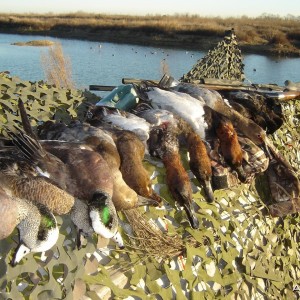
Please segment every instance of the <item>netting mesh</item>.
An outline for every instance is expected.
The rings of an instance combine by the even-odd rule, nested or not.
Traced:
[[[224,37],[222,41],[220,41],[214,49],[210,50],[206,56],[197,61],[197,63],[193,66],[191,70],[180,78],[180,81],[185,82],[198,82],[205,78],[217,79],[236,80],[241,81],[245,79],[244,72],[244,66],[241,51],[238,46],[235,33],[233,29],[226,32]]]

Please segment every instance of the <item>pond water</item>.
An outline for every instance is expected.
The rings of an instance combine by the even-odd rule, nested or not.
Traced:
[[[45,79],[45,76],[41,61],[42,54],[47,54],[48,47],[23,47],[11,45],[13,43],[34,40],[46,39],[60,42],[63,48],[64,53],[71,61],[73,78],[78,88],[88,88],[89,84],[110,85],[119,85],[124,77],[159,80],[163,74],[163,70],[167,70],[169,74],[178,79],[184,74],[187,73],[198,60],[207,54],[206,52],[185,50],[181,49],[160,48],[112,43],[62,39],[49,37],[11,34],[0,34],[0,71],[10,71],[11,76],[17,76],[24,80],[29,80],[33,81]],[[244,55],[245,73],[247,79],[253,83],[274,83],[283,86],[286,79],[298,82],[300,81],[300,58],[285,58],[271,57],[260,55],[248,55]]]

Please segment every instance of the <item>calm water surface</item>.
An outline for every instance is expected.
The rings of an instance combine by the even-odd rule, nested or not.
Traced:
[[[90,84],[113,85],[120,85],[123,77],[128,77],[159,80],[163,74],[163,70],[167,70],[169,74],[178,79],[184,74],[187,73],[198,60],[207,54],[207,52],[159,48],[111,43],[102,43],[87,41],[72,40],[38,36],[0,34],[0,71],[10,71],[11,76],[17,76],[24,80],[29,80],[33,81],[45,79],[45,75],[41,62],[41,58],[42,54],[47,54],[47,47],[23,47],[11,45],[10,43],[34,40],[45,39],[61,42],[63,48],[64,54],[70,58],[72,69],[73,78],[78,88],[87,88]],[[269,57],[261,55],[244,55],[245,73],[247,79],[253,83],[275,83],[283,86],[286,79],[298,82],[300,81],[300,58],[283,58]]]

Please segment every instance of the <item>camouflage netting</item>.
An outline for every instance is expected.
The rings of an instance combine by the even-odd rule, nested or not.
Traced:
[[[164,209],[151,208],[145,209],[141,208],[132,212],[126,217],[120,214],[124,224],[123,236],[127,245],[125,250],[117,251],[112,243],[106,247],[96,250],[97,244],[96,237],[87,241],[87,245],[80,250],[74,249],[75,232],[68,216],[58,217],[60,228],[60,236],[56,246],[44,254],[30,254],[13,269],[8,263],[16,246],[17,230],[7,239],[0,241],[0,299],[80,299],[84,294],[86,299],[124,299],[130,296],[142,299],[297,299],[297,292],[293,292],[293,287],[300,284],[300,252],[299,248],[300,234],[300,218],[298,213],[281,218],[272,218],[261,200],[257,182],[253,182],[250,186],[243,184],[229,190],[219,190],[215,192],[216,200],[213,204],[206,203],[201,189],[191,173],[195,201],[199,208],[197,213],[201,226],[201,230],[194,230],[189,227],[183,211],[177,210],[165,184],[165,170],[159,160],[156,165],[144,163],[150,173],[156,174],[153,180],[154,187],[170,204]],[[19,95],[25,103],[34,126],[40,120],[45,120],[54,116],[67,120],[75,116],[80,103],[88,100],[81,91],[61,90],[43,83],[27,82],[1,73],[0,80],[0,115],[2,124],[11,123],[18,119],[17,110],[17,100]],[[299,178],[300,163],[299,130],[300,101],[291,101],[283,104],[286,119],[284,124],[272,138],[277,147],[286,158],[298,171]],[[141,218],[141,226],[136,229],[128,224],[130,216],[135,219]],[[157,224],[162,230],[145,226],[150,219],[152,224]],[[186,153],[182,152],[185,167],[188,168]],[[174,240],[173,249],[169,249],[172,236]],[[161,237],[161,241],[153,242]]]
[[[210,50],[206,56],[199,60],[197,62],[190,71],[181,78],[180,77],[180,81],[185,82],[201,82],[202,79],[221,79],[243,81],[245,77],[244,74],[244,66],[241,51],[238,46],[235,33],[233,29],[225,32],[225,36],[222,41],[220,41],[214,49]]]

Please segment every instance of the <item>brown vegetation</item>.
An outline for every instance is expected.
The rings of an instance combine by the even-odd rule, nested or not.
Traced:
[[[54,44],[54,42],[53,41],[45,40],[33,40],[35,41],[21,42],[17,42],[12,44],[12,45],[23,46],[50,46]]]
[[[196,15],[183,15],[163,16],[159,15],[137,16],[96,14],[77,13],[75,14],[22,15],[14,14],[0,14],[0,32],[8,32],[30,34],[45,34],[64,37],[102,41],[122,42],[158,46],[168,46],[204,50],[209,49],[216,44],[228,29],[235,28],[236,33],[242,50],[250,52],[271,52],[300,55],[300,18],[282,18],[271,16],[264,16],[255,18],[245,17],[237,18],[203,17]]]
[[[41,59],[42,63],[42,67],[44,68],[46,78],[48,83],[53,84],[60,89],[62,87],[71,89],[74,88],[74,84],[72,80],[71,64],[69,58],[64,55],[62,47],[60,43],[55,43],[51,48],[50,46],[48,53],[43,53]]]

